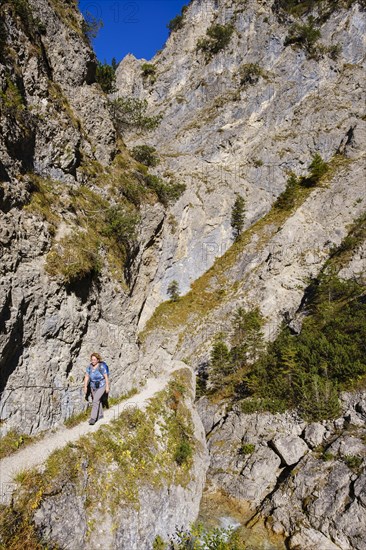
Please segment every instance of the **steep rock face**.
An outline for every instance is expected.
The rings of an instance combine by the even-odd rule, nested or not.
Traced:
[[[124,137],[129,146],[148,142],[156,147],[163,160],[156,173],[187,183],[187,192],[167,213],[159,203],[141,206],[142,219],[128,289],[115,283],[105,262],[97,279],[67,287],[45,273],[45,258],[54,237],[59,240],[78,222],[71,209],[61,207],[62,220],[53,236],[52,224],[28,207],[35,188],[31,173],[63,183],[54,190],[62,197],[65,191],[97,188],[89,170],[98,164],[106,166],[123,146],[117,142],[105,97],[94,82],[95,58],[80,33],[80,17],[69,3],[30,0],[32,11],[44,26],[30,32],[8,6],[4,14],[8,40],[17,58],[16,70],[8,59],[0,63],[1,90],[7,99],[0,115],[0,200],[4,215],[0,223],[2,263],[1,300],[1,418],[11,427],[31,433],[53,426],[83,408],[80,387],[82,372],[91,350],[98,349],[112,366],[113,391],[117,394],[136,386],[146,375],[172,369],[172,356],[189,359],[193,367],[207,362],[210,344],[217,331],[227,329],[230,317],[236,305],[259,306],[268,321],[266,337],[273,338],[283,318],[294,321],[309,278],[317,275],[333,247],[341,242],[349,224],[365,211],[364,164],[365,123],[363,109],[365,15],[356,1],[348,10],[335,10],[321,27],[322,41],[328,46],[342,44],[338,60],[323,53],[315,60],[303,50],[284,45],[291,19],[279,21],[271,2],[193,1],[185,14],[185,28],[172,34],[165,49],[156,56],[157,78],[154,84],[140,76],[142,61],[129,56],[120,65],[117,77],[120,94],[148,98],[152,114],[160,111],[164,117],[158,129],[147,136],[126,132]],[[289,536],[292,547],[361,547],[351,512],[364,519],[363,478],[352,479],[343,451],[363,455],[364,400],[353,402],[336,427],[343,430],[347,421],[358,428],[353,442],[342,432],[325,479],[322,460],[312,452],[318,444],[333,444],[334,426],[320,424],[309,426],[293,417],[256,416],[255,425],[247,428],[247,417],[230,415],[224,420],[222,411],[202,408],[203,421],[212,431],[210,479],[237,497],[250,501],[275,520],[274,529]],[[185,324],[148,334],[142,354],[136,336],[137,326],[142,329],[157,305],[166,298],[168,282],[177,278],[184,293],[233,243],[230,215],[237,192],[247,199],[246,228],[265,215],[285,185],[289,170],[304,176],[316,151],[333,166],[324,185],[311,191],[298,209],[255,230],[221,277],[208,278],[208,290],[222,299],[202,317],[196,316],[194,304]],[[121,509],[117,532],[109,531],[111,516],[106,516],[106,539],[110,545],[150,544],[156,534],[168,535],[179,518],[187,524],[196,516],[205,471],[203,454],[195,479],[185,493],[179,486],[143,494],[141,514]],[[87,530],[83,497],[68,485],[62,494],[45,499],[36,517],[41,534],[62,544],[85,545]],[[229,46],[207,63],[195,47],[212,23],[231,23],[236,27]],[[358,276],[364,267],[364,245],[345,268],[344,277]],[[323,515],[333,486],[339,491],[341,503],[331,501],[329,522],[322,528],[316,518],[320,510]],[[235,450],[245,436],[257,449],[249,458]],[[247,82],[241,68],[254,63],[261,72]],[[292,520],[286,491],[293,492],[290,506],[299,509],[298,522]],[[150,506],[158,508],[157,530],[151,525]],[[301,466],[299,476],[285,477],[294,464]],[[70,518],[65,502],[73,502],[77,520]],[[322,494],[316,503],[309,492],[314,487]],[[106,188],[98,191],[105,197],[110,193]],[[308,501],[314,505],[308,517]],[[92,544],[99,545],[97,532]]]
[[[176,221],[173,228],[166,224],[163,235],[165,245],[159,253],[159,266],[153,281],[151,294],[145,305],[140,321],[141,328],[156,306],[166,298],[166,290],[170,280],[177,279],[184,294],[191,283],[211,266],[217,256],[222,255],[233,242],[230,215],[236,192],[247,200],[246,227],[263,215],[284,188],[289,171],[304,175],[313,155],[318,152],[328,161],[340,150],[354,159],[351,149],[356,144],[358,160],[355,159],[356,181],[361,175],[363,161],[360,147],[365,138],[365,124],[363,118],[363,85],[365,16],[357,2],[348,10],[335,11],[321,27],[321,43],[325,45],[340,44],[342,50],[336,60],[325,54],[314,60],[305,50],[284,45],[292,19],[280,22],[271,2],[248,1],[243,8],[238,2],[208,2],[192,2],[184,15],[184,27],[171,35],[165,48],[151,60],[157,70],[154,83],[142,76],[141,62],[129,55],[120,64],[117,71],[118,94],[125,96],[134,96],[148,100],[152,110],[164,114],[161,125],[148,135],[126,134],[126,140],[131,145],[145,142],[155,146],[163,159],[159,174],[174,173],[175,178],[187,183],[187,192],[171,211]],[[298,253],[306,255],[308,266],[316,271],[323,260],[309,257],[306,247],[296,241],[302,235],[305,223],[309,227],[319,250],[324,250],[325,242],[336,243],[348,224],[346,210],[344,224],[341,213],[334,225],[339,234],[334,234],[328,221],[294,219],[290,235],[282,235],[279,241],[290,238]],[[233,24],[235,28],[229,45],[206,63],[203,53],[195,49],[211,24]],[[330,205],[337,201],[342,188],[350,196],[350,217],[355,219],[365,207],[364,203],[353,206],[355,200],[365,195],[363,186],[351,190],[342,173],[337,178],[339,188],[324,198]],[[284,301],[297,302],[273,287],[270,293],[279,295],[273,308],[280,309]],[[259,74],[246,80],[244,74],[250,63],[258,69]],[[305,277],[308,268],[301,266],[300,270]],[[316,204],[323,202],[317,197]]]
[[[159,112],[164,116],[158,129],[146,134],[130,131],[124,135],[129,146],[146,143],[155,146],[162,159],[155,172],[168,179],[171,174],[188,185],[186,193],[171,209],[171,223],[162,229],[163,246],[156,247],[158,265],[149,296],[140,317],[139,328],[147,327],[143,333],[145,353],[153,356],[161,348],[199,368],[207,366],[212,341],[219,331],[230,335],[232,314],[238,305],[250,310],[258,305],[266,320],[265,335],[268,340],[274,339],[283,320],[297,333],[301,330],[301,304],[310,280],[318,276],[335,246],[339,246],[348,233],[350,225],[365,213],[364,148],[366,133],[363,92],[365,63],[364,42],[366,19],[361,2],[336,10],[320,25],[322,53],[312,56],[304,49],[285,45],[290,26],[297,20],[287,15],[279,16],[272,2],[248,1],[241,10],[238,2],[192,2],[184,13],[183,28],[172,33],[165,48],[152,59],[157,74],[154,82],[142,76],[142,61],[129,56],[122,61],[117,72],[118,94],[147,100],[153,114]],[[253,513],[262,512],[275,532],[284,534],[291,548],[363,548],[365,512],[361,491],[365,458],[363,396],[345,398],[343,416],[335,421],[309,424],[289,413],[285,415],[259,414],[248,416],[236,411],[225,414],[224,404],[216,406],[204,399],[197,404],[206,430],[211,459],[208,476],[209,490],[217,489],[252,505]],[[314,154],[318,152],[331,168],[321,186],[313,189],[298,207],[281,218],[271,207],[284,188],[290,172],[305,177]],[[232,23],[235,29],[229,45],[207,62],[195,46],[213,23]],[[230,215],[237,192],[247,199],[245,228],[249,228],[244,244],[225,255],[233,242]],[[364,281],[365,266],[363,242],[339,273],[340,277]],[[191,295],[175,310],[155,307],[166,299],[167,284],[176,278],[184,295],[195,280]],[[339,57],[333,58],[326,53],[326,47],[339,44]],[[251,63],[259,72],[251,79],[244,76]],[[154,309],[157,313],[146,323]]]
[[[1,335],[0,384],[2,431],[17,428],[24,432],[33,433],[57,424],[85,407],[80,390],[84,370],[91,352],[99,349],[112,368],[113,393],[118,394],[128,391],[144,377],[143,367],[137,372],[139,351],[133,326],[147,291],[142,283],[129,311],[129,289],[120,285],[112,274],[104,251],[104,263],[98,280],[87,278],[67,287],[56,277],[51,278],[45,270],[47,255],[53,245],[80,228],[80,223],[72,202],[79,192],[94,193],[114,206],[116,198],[107,187],[98,190],[91,169],[102,171],[124,147],[119,143],[109,111],[107,98],[95,81],[96,59],[82,30],[82,18],[74,3],[40,1],[24,3],[24,9],[19,11],[18,3],[4,2],[1,13],[6,40],[0,59],[1,104],[0,121],[0,203],[3,214],[0,221],[1,281],[0,285]],[[145,204],[142,212],[135,263],[138,269],[142,253],[155,238],[165,214],[161,204]]]

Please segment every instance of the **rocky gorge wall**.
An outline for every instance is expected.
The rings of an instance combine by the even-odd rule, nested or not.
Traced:
[[[122,137],[116,134],[106,96],[95,81],[95,56],[80,30],[81,17],[71,2],[29,1],[34,20],[26,23],[9,1],[1,7],[7,33],[7,54],[1,58],[0,171],[2,281],[1,285],[1,416],[4,432],[14,427],[31,434],[57,425],[84,406],[79,390],[83,369],[91,351],[99,349],[112,368],[113,391],[116,395],[138,386],[148,376],[171,370],[176,359],[185,361],[195,370],[207,363],[216,332],[229,330],[231,314],[237,306],[258,307],[266,320],[266,340],[274,339],[283,320],[297,332],[301,331],[301,305],[310,281],[320,273],[332,251],[346,236],[350,227],[365,211],[365,182],[364,49],[366,21],[362,2],[343,3],[319,23],[322,47],[313,57],[305,48],[285,44],[289,29],[296,19],[268,1],[192,1],[184,13],[183,27],[172,33],[163,50],[154,57],[155,80],[142,75],[144,61],[128,56],[117,67],[117,95],[148,100],[150,115],[163,114],[159,127],[147,133],[126,129]],[[254,512],[263,514],[275,531],[289,537],[292,548],[364,548],[359,525],[365,517],[364,488],[364,394],[345,398],[343,415],[335,421],[308,425],[291,412],[281,416],[214,409],[203,399],[198,406],[207,431],[211,460],[207,482],[237,498],[251,503]],[[86,221],[107,206],[127,205],[121,189],[123,177],[136,178],[137,168],[127,151],[137,144],[154,145],[162,162],[151,172],[169,180],[186,183],[186,192],[167,208],[151,196],[137,207],[140,217],[133,254],[124,281],[115,277],[104,235],[92,260],[102,260],[99,270],[69,284],[48,271],[49,259],[81,225],[84,246],[91,234]],[[140,515],[127,508],[120,508],[119,526],[108,543],[112,545],[150,544],[157,532],[168,536],[168,530],[154,530],[147,511],[153,505],[170,528],[183,513],[185,525],[196,517],[207,464],[203,451],[189,491],[183,492],[179,483],[175,488],[142,493]],[[37,505],[37,529],[47,538],[69,544],[85,544],[88,536],[83,496],[67,483],[57,495],[50,495]],[[308,190],[294,209],[279,215],[272,207],[285,186],[290,171],[305,177],[316,152],[330,165],[322,185]],[[207,60],[196,45],[213,23],[234,25],[229,46]],[[245,239],[235,246],[229,217],[238,192],[246,198]],[[339,273],[345,278],[364,281],[365,243],[358,246]],[[184,296],[178,304],[176,317],[156,308],[167,298],[167,286],[176,278]],[[54,516],[65,508],[65,502],[73,502],[78,512],[64,534]],[[255,446],[249,457],[239,449],[245,444]],[[244,76],[249,64],[255,65],[258,74]],[[349,456],[361,457],[363,462],[346,463]],[[331,57],[329,47],[339,45],[337,56]],[[61,258],[72,265],[72,253]]]
[[[365,214],[365,121],[364,117],[365,15],[361,3],[336,10],[319,26],[323,54],[311,55],[306,49],[287,46],[285,26],[297,20],[285,13],[279,14],[271,2],[247,2],[242,10],[237,2],[192,2],[183,14],[183,26],[172,33],[165,48],[149,62],[155,67],[153,82],[143,75],[144,61],[128,55],[117,69],[118,94],[147,100],[153,113],[162,113],[161,127],[147,134],[130,131],[125,138],[132,145],[153,145],[162,160],[155,172],[163,177],[174,176],[187,183],[187,191],[172,209],[173,220],[162,229],[167,249],[158,248],[159,264],[139,323],[146,353],[162,348],[200,371],[209,365],[212,344],[219,333],[230,334],[233,310],[240,306],[248,310],[258,306],[266,321],[265,339],[274,340],[282,322],[299,334],[308,284],[319,275],[335,248],[340,246],[351,226]],[[365,439],[364,391],[355,394],[342,396],[343,415],[333,422],[308,423],[292,412],[283,416],[266,413],[247,415],[225,403],[213,405],[205,397],[198,401],[199,412],[205,426],[211,460],[205,494],[220,493],[250,505],[253,512],[252,526],[261,515],[268,517],[267,526],[284,536],[291,549],[363,548]],[[315,152],[332,165],[324,186],[313,191],[283,219],[276,216],[272,205],[284,187],[290,171],[305,177]],[[233,24],[234,30],[229,46],[206,61],[197,46],[211,24]],[[338,276],[365,284],[365,241],[361,241],[338,272]],[[230,214],[237,192],[247,199],[243,244],[233,245]],[[155,307],[166,299],[167,286],[176,279],[184,296],[176,307]],[[251,82],[240,82],[241,69],[255,64],[259,72]],[[334,58],[324,53],[325,49],[338,43],[340,53]]]
[[[98,281],[88,274],[69,286],[58,276],[51,277],[45,268],[49,252],[58,254],[66,238],[81,229],[81,235],[89,235],[88,224],[101,210],[120,203],[122,199],[105,186],[100,188],[94,172],[101,178],[108,166],[125,151],[124,145],[118,142],[106,96],[95,81],[96,58],[82,30],[82,18],[73,3],[39,1],[26,3],[25,11],[19,11],[18,3],[4,3],[1,14],[6,36],[0,67],[2,92],[0,153],[1,179],[1,327],[1,415],[3,432],[15,427],[31,434],[58,424],[85,406],[80,391],[84,368],[93,350],[98,350],[113,367],[113,394],[127,392],[144,378],[143,369],[137,370],[139,352],[133,323],[144,300],[144,293],[134,296],[132,308],[129,312],[129,288],[116,281],[108,262],[107,251],[99,249],[98,255],[83,249],[83,236],[75,253],[66,250],[57,263],[71,269],[84,261],[83,253],[88,254],[90,263],[102,263]],[[165,215],[160,204],[145,204],[139,234],[141,250],[154,238]]]
[[[244,415],[238,408],[226,413],[221,407],[211,405],[204,397],[198,401],[200,415],[204,422],[211,461],[208,476],[209,491],[222,491],[239,501],[251,502],[253,513],[251,521],[252,526],[261,514],[268,518],[267,524],[273,531],[284,535],[290,549],[321,548],[325,550],[364,548],[365,488],[364,460],[366,455],[365,434],[365,392],[343,397],[344,415],[331,422],[308,423],[295,414],[291,413],[272,415],[268,413]]]
[[[126,134],[127,142],[132,145],[145,142],[156,147],[162,161],[156,171],[161,175],[173,173],[176,179],[187,183],[187,192],[171,209],[171,224],[165,224],[163,237],[166,244],[161,251],[157,250],[160,259],[149,298],[145,304],[139,323],[141,329],[156,306],[166,299],[166,291],[170,281],[176,279],[185,294],[192,283],[210,267],[216,257],[223,255],[233,242],[230,214],[237,192],[246,199],[245,229],[266,213],[284,187],[290,170],[304,176],[313,155],[317,152],[327,161],[345,147],[363,143],[365,138],[363,111],[365,17],[360,4],[353,3],[351,8],[335,10],[321,27],[321,43],[324,47],[339,44],[339,56],[333,60],[329,55],[310,56],[306,49],[286,45],[286,36],[294,19],[282,12],[282,21],[271,2],[225,2],[219,4],[209,1],[191,3],[184,13],[184,27],[172,33],[165,47],[149,63],[155,67],[154,82],[142,76],[143,60],[136,60],[131,55],[122,60],[117,70],[118,95],[146,99],[154,112],[164,116],[158,128],[146,135]],[[317,256],[329,245],[338,243],[343,231],[341,217],[348,214],[346,206],[335,223],[338,234],[333,233],[330,220],[311,228],[315,240],[308,248],[314,256],[313,262],[292,228],[290,234],[278,239],[291,249],[288,261],[293,263],[301,253],[308,254],[308,264],[316,271]],[[228,47],[217,53],[207,62],[196,46],[213,24],[232,25],[234,30]],[[351,180],[361,186],[352,188],[344,182],[344,189],[352,203],[349,220],[357,218],[365,207],[363,201],[353,207],[354,201],[364,195],[360,174]],[[257,67],[258,74],[247,81],[240,75],[249,65]],[[281,296],[275,306],[278,312],[282,304],[293,298]],[[362,152],[353,169],[357,171],[362,163]],[[333,211],[334,198],[329,197],[324,200],[332,206],[329,213]],[[273,244],[274,257],[280,252],[277,244]],[[297,228],[301,222],[294,219],[293,223]],[[303,223],[310,224],[310,217]]]

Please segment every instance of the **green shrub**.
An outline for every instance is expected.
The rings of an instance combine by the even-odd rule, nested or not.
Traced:
[[[245,414],[250,414],[267,411],[275,414],[279,412],[282,413],[286,411],[286,404],[284,401],[277,398],[268,397],[266,398],[261,398],[249,397],[240,401],[240,410]]]
[[[299,187],[299,182],[297,178],[294,174],[291,174],[287,181],[286,189],[279,196],[274,203],[274,207],[283,210],[290,210],[294,207],[296,203],[296,199]]]
[[[182,28],[184,23],[184,15],[188,8],[187,6],[183,6],[180,14],[176,16],[171,20],[168,22],[167,27],[169,31],[169,35],[173,32],[174,32]]]
[[[6,111],[16,116],[19,112],[25,109],[24,99],[19,89],[16,84],[12,81],[10,77],[7,77],[4,91],[0,90],[0,101]]]
[[[167,542],[166,544],[159,534],[154,540],[153,545],[153,550],[166,550],[167,548]]]
[[[308,54],[313,54],[314,52],[315,44],[321,35],[320,30],[315,26],[315,22],[314,18],[310,16],[306,24],[302,24],[296,23],[290,27],[289,33],[285,40],[284,45],[293,45],[305,48]]]
[[[148,188],[152,189],[157,195],[160,201],[164,206],[168,206],[169,203],[178,200],[181,195],[182,195],[186,188],[186,184],[174,183],[170,183],[166,182],[159,177],[159,176],[148,174],[143,178]]]
[[[207,31],[207,37],[199,39],[197,46],[197,51],[201,51],[205,54],[206,61],[210,60],[213,56],[227,47],[230,42],[232,35],[234,31],[234,27],[230,24],[225,25],[213,24]]]
[[[193,452],[193,450],[189,442],[189,441],[184,439],[178,443],[177,447],[174,454],[174,459],[179,466],[184,465],[182,464],[187,463],[192,456]]]
[[[58,184],[52,180],[42,178],[33,174],[29,175],[30,185],[30,189],[31,194],[29,203],[23,207],[24,209],[33,214],[37,214],[41,219],[48,222],[48,229],[51,235],[54,235],[60,220],[59,216],[56,212],[55,206],[60,194],[60,188]]]
[[[279,196],[274,203],[274,207],[283,210],[290,210],[295,206],[300,187],[314,187],[319,183],[321,179],[329,170],[329,164],[324,161],[321,156],[317,153],[313,158],[308,168],[309,170],[309,175],[303,177],[297,178],[295,174],[291,174],[287,181],[286,189]]]
[[[28,4],[28,0],[11,0],[9,3],[14,10],[17,17],[21,20],[24,29],[29,35],[36,26],[33,16]]]
[[[317,181],[327,172],[328,168],[328,167],[327,163],[323,161],[322,157],[317,153],[316,153],[310,165],[309,166],[310,173],[310,177],[316,180]]]
[[[76,215],[80,226],[86,228],[87,233],[84,232],[86,245],[80,248],[92,247],[92,251],[99,260],[99,267],[101,267],[99,248],[107,253],[106,261],[108,262],[110,270],[119,281],[123,281],[123,271],[135,250],[135,236],[136,226],[139,220],[138,210],[121,196],[120,202],[112,206],[105,198],[85,186],[81,186],[71,192],[71,207]],[[116,195],[127,195],[131,192],[131,199],[136,198],[137,204],[146,190],[140,181],[136,192],[128,188],[129,184],[134,185],[134,179],[127,177],[123,178],[124,172],[118,169],[122,166],[122,160],[117,156],[113,162],[114,171],[107,175],[101,175],[101,184],[108,177],[108,183],[113,183]],[[69,243],[60,242],[53,247],[57,253],[61,253],[65,243],[68,249]],[[53,267],[49,273],[57,275],[57,258],[59,254],[54,255]],[[99,268],[94,273],[99,273]],[[76,244],[79,244],[77,239]]]
[[[300,16],[310,11],[319,4],[319,0],[275,0],[274,7],[278,9],[279,8],[293,15]]]
[[[236,370],[244,365],[250,364],[263,350],[263,335],[262,328],[264,324],[264,319],[258,308],[247,311],[240,307],[234,313],[232,320],[231,347],[231,360],[233,365]]]
[[[355,223],[337,250],[332,252],[321,273],[306,289],[306,298],[302,307],[303,321],[300,334],[294,335],[288,326],[283,326],[276,339],[264,348],[261,330],[263,320],[258,312],[246,312],[239,309],[233,317],[229,343],[225,342],[223,334],[219,335],[213,344],[208,371],[208,384],[202,384],[201,391],[238,402],[243,413],[250,414],[258,411],[283,412],[288,409],[297,409],[304,418],[313,421],[336,417],[340,414],[339,392],[365,386],[366,380],[366,363],[364,343],[366,339],[366,314],[365,283],[352,280],[341,280],[335,275],[349,260],[351,253],[364,241],[366,234],[366,215],[362,215]],[[311,166],[315,177],[323,177],[324,168],[318,158]]]
[[[133,208],[127,209],[121,206],[112,206],[106,213],[106,221],[102,231],[103,234],[114,239],[119,246],[128,251],[131,249],[136,237],[136,228],[139,221],[139,215]]]
[[[331,45],[327,48],[327,52],[330,58],[334,60],[338,59],[342,51],[342,45],[339,43]]]
[[[263,337],[262,328],[264,321],[262,316],[257,308],[253,310],[247,311],[240,307],[235,312],[232,319],[232,327],[230,340],[231,348],[224,341],[224,334],[219,332],[216,337],[210,354],[209,371],[209,380],[211,391],[219,390],[223,385],[223,381],[230,382],[230,377],[253,362],[263,350]]]
[[[158,165],[160,160],[156,153],[156,148],[146,145],[141,145],[139,146],[135,146],[132,150],[132,157],[140,163],[144,164],[145,166],[154,167]]]
[[[114,68],[110,65],[105,62],[104,63],[98,62],[96,70],[96,80],[100,85],[103,91],[108,94],[112,93],[116,91],[115,83],[116,77]]]
[[[237,195],[236,199],[233,206],[231,214],[231,226],[233,230],[235,240],[239,238],[244,226],[245,214],[245,209],[246,201],[241,195]]]
[[[9,5],[11,8],[11,13],[20,21],[23,31],[37,43],[37,34],[44,34],[46,29],[44,24],[34,17],[28,3],[28,0],[8,0],[6,1],[0,2],[0,58],[2,57],[3,49],[5,46],[7,35],[5,24],[2,18],[3,14],[1,9],[3,5]]]
[[[344,461],[348,467],[356,473],[360,473],[363,460],[361,456],[351,455],[347,455],[344,457]]]
[[[156,66],[153,64],[148,63],[144,63],[141,67],[142,75],[143,78],[147,78],[149,77],[151,82],[155,82],[156,78]]]
[[[112,102],[112,115],[117,128],[121,131],[129,127],[145,130],[153,130],[159,125],[162,119],[162,115],[157,115],[149,118],[146,114],[148,106],[147,100],[141,100],[137,98],[129,97],[125,97],[123,98],[118,98]]]
[[[240,86],[252,85],[256,84],[261,76],[265,78],[266,74],[265,71],[256,63],[247,63],[249,64],[244,64],[240,66],[239,70]]]
[[[210,387],[214,390],[219,389],[221,386],[223,378],[231,374],[232,370],[232,366],[231,362],[230,351],[227,345],[223,340],[223,334],[219,334],[216,338],[214,343],[210,354],[209,375]]]
[[[362,297],[362,287],[351,281],[341,281],[333,275],[327,276],[323,275],[318,281],[316,285],[308,290],[309,300],[307,305],[308,315],[304,320],[301,334],[293,336],[285,327],[275,341],[269,344],[266,354],[253,365],[237,388],[237,394],[244,396],[250,395],[254,398],[275,400],[281,408],[298,408],[305,418],[316,421],[325,418],[331,418],[339,415],[338,390],[350,387],[355,382],[366,377],[366,362],[364,357],[363,344],[366,338],[366,305]]]
[[[171,301],[175,302],[179,300],[180,291],[179,290],[179,283],[175,280],[174,280],[168,285],[167,292]]]
[[[319,13],[319,18],[323,23],[336,9],[349,9],[354,3],[358,3],[362,9],[366,8],[366,0],[275,0],[273,7],[277,11],[280,9],[296,17],[301,17],[315,9],[318,9]]]
[[[221,528],[217,528],[205,529],[201,523],[197,525],[192,525],[189,530],[181,530],[177,529],[174,535],[170,538],[168,547],[172,550],[206,550],[210,549],[215,550],[245,550],[246,546],[242,539],[240,537],[239,532],[234,532],[232,528],[227,529]]]
[[[4,50],[6,46],[7,36],[7,32],[6,28],[5,23],[1,18],[0,21],[0,60],[3,60]]]
[[[255,444],[243,443],[239,449],[239,454],[244,455],[250,455],[254,452],[255,448]]]
[[[326,174],[329,169],[329,166],[322,158],[317,152],[311,162],[308,168],[309,172],[309,176],[301,178],[300,182],[302,186],[312,187],[318,184],[322,177]]]
[[[76,283],[93,276],[99,273],[101,269],[101,259],[99,255],[99,242],[97,238],[94,234],[79,230],[75,230],[72,234],[63,238],[54,249],[49,252],[46,262],[46,271],[52,276],[60,276],[65,284],[71,284]]]
[[[132,179],[122,183],[120,189],[126,199],[131,203],[136,206],[140,206],[143,201],[145,196],[147,192],[145,187],[139,182]]]
[[[343,239],[341,243],[331,254],[332,258],[334,259],[339,257],[340,258],[346,253],[352,252],[359,245],[366,240],[366,213],[365,213],[355,220],[354,225],[351,229],[348,235]]]
[[[340,413],[340,403],[338,399],[338,393],[337,384],[323,376],[316,374],[311,374],[307,376],[298,376],[299,389],[295,393],[301,392],[301,400],[299,404],[299,411],[306,420],[313,421],[317,421],[326,418],[336,418]]]
[[[330,46],[326,46],[322,44],[318,44],[314,53],[314,55],[316,58],[320,57],[324,55],[328,55],[331,59],[336,60],[338,59],[342,51],[342,46],[338,43]]]
[[[104,25],[102,20],[95,17],[90,11],[86,11],[83,15],[82,30],[88,42],[91,43],[97,36],[100,30]]]

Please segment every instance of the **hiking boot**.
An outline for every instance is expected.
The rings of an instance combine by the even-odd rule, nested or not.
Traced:
[[[89,425],[94,425],[96,421],[94,419],[90,419],[89,421]]]

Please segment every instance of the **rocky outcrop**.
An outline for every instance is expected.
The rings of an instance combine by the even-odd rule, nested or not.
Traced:
[[[344,415],[334,421],[307,424],[292,413],[272,415],[268,413],[246,415],[235,410],[221,417],[221,422],[209,432],[208,444],[211,458],[208,479],[211,485],[224,490],[239,501],[251,503],[253,514],[260,512],[267,518],[267,525],[277,533],[281,533],[286,537],[290,548],[314,550],[318,548],[341,549],[364,549],[366,509],[364,500],[365,480],[364,474],[366,455],[365,435],[364,392],[353,395],[343,395]],[[198,401],[201,417],[206,417],[206,400]],[[212,414],[209,407],[207,411],[208,417]]]

